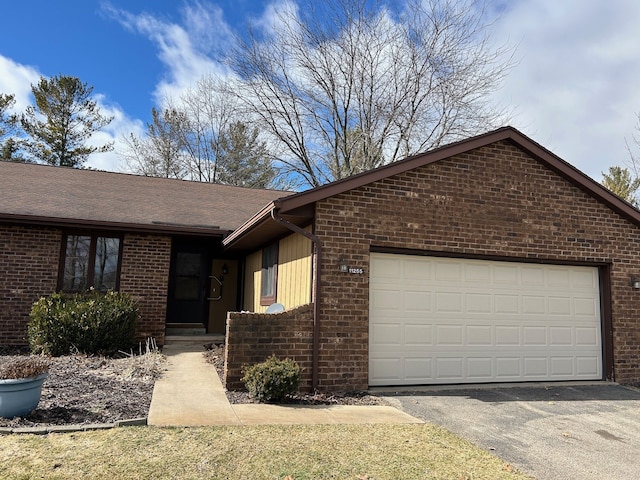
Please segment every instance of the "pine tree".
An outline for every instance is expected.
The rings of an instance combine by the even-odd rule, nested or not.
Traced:
[[[111,143],[100,146],[90,146],[86,142],[92,135],[110,123],[113,118],[101,115],[97,103],[91,97],[93,88],[82,82],[78,78],[69,76],[56,76],[49,79],[41,78],[37,85],[32,85],[32,90],[35,100],[35,105],[29,106],[21,118],[21,126],[28,137],[25,143],[25,149],[33,161],[47,163],[53,165],[80,168],[91,153],[110,151],[114,147]]]

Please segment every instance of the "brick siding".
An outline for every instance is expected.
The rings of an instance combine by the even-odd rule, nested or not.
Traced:
[[[171,238],[164,236],[127,234],[124,238],[122,265],[120,279],[120,291],[131,294],[138,302],[140,309],[140,316],[136,330],[137,340],[143,340],[149,337],[154,337],[160,346],[164,345],[168,286],[171,251]]]
[[[0,345],[27,345],[26,333],[32,304],[41,297],[48,295],[55,291],[57,284],[58,267],[61,244],[61,233],[58,229],[50,228],[10,225],[0,225]]]
[[[384,179],[319,202],[316,206],[315,232],[323,241],[320,318],[321,338],[319,388],[325,390],[363,389],[368,386],[369,253],[372,247],[381,247],[531,260],[603,264],[610,265],[613,336],[614,379],[619,382],[640,382],[640,292],[630,287],[630,275],[640,276],[640,229],[508,142],[504,141]],[[364,269],[363,275],[341,273],[337,270],[339,257],[346,259],[350,266]]]
[[[301,390],[311,390],[312,355],[313,307],[311,303],[291,310],[275,314],[235,312],[229,312],[227,319],[224,384],[228,390],[241,390],[245,388],[241,380],[243,374],[242,370],[244,366],[251,365],[264,361],[271,355],[275,354],[280,358],[290,358],[296,361],[303,369],[301,385]]]
[[[0,303],[0,345],[26,345],[27,325],[32,304],[41,297],[56,292],[62,236],[62,230],[54,228],[11,225],[0,225]],[[132,294],[140,304],[140,317],[136,330],[137,339],[142,340],[150,336],[155,337],[159,345],[163,345],[166,314],[167,293],[171,247],[171,238],[162,236],[126,234],[124,238],[122,266],[120,281],[120,291]]]

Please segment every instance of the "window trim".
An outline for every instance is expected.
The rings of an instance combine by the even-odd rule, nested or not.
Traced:
[[[260,306],[268,306],[276,302],[277,298],[278,261],[279,255],[279,241],[263,247],[261,257],[262,255],[260,282]],[[271,295],[264,295],[265,276],[265,272],[268,272],[268,267],[265,267],[266,253],[272,250],[274,251],[273,269],[271,274],[271,278],[273,283],[273,291]]]
[[[118,257],[115,282],[114,291],[119,291],[122,262],[124,238],[123,234],[115,234],[112,232],[100,231],[75,230],[62,232],[58,270],[57,291],[62,291],[68,293],[81,293],[94,287],[93,283],[95,272],[95,266],[97,246],[97,239],[101,237],[106,238],[113,238],[119,240]],[[90,237],[89,256],[89,262],[87,268],[87,282],[88,286],[86,290],[64,290],[64,279],[66,262],[67,246],[69,236],[85,236]]]

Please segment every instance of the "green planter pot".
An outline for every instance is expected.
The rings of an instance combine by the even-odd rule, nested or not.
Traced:
[[[33,410],[37,407],[40,399],[43,382],[48,376],[47,372],[36,377],[21,379],[6,379],[0,380],[0,417],[8,418],[21,417],[28,415]]]

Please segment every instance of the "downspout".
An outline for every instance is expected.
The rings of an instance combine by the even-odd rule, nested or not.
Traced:
[[[314,305],[313,310],[313,328],[312,351],[312,389],[317,391],[318,383],[319,349],[319,334],[320,336],[319,321],[320,302],[319,299],[321,271],[321,259],[322,247],[320,238],[279,216],[278,212],[278,208],[274,206],[271,211],[271,218],[288,229],[309,239],[316,246],[316,253],[314,273],[314,279],[312,287],[312,297]]]

